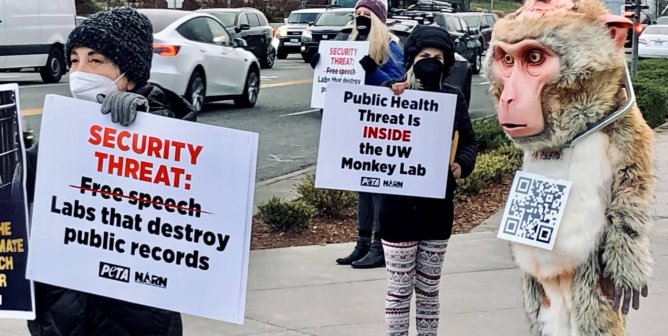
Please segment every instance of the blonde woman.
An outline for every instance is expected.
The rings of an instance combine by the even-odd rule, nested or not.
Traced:
[[[369,54],[363,57],[360,62],[365,71],[365,85],[380,86],[385,82],[401,78],[404,74],[402,61],[403,57],[401,49],[397,43],[398,39],[391,34],[385,23],[387,16],[387,2],[380,0],[359,0],[355,7],[355,24],[353,30],[348,39],[356,41],[369,41]],[[359,193],[358,206],[358,236],[357,243],[352,252],[347,256],[336,260],[339,265],[350,265],[354,268],[373,268],[385,266],[383,247],[381,240],[381,232],[377,216],[381,194]],[[321,56],[316,53],[311,60],[311,65],[314,69]]]
[[[459,135],[454,161],[450,167],[445,198],[441,199],[391,195],[384,195],[379,206],[379,219],[383,232],[383,243],[387,267],[386,336],[408,336],[412,293],[416,294],[416,325],[419,336],[434,336],[438,334],[439,314],[439,285],[444,257],[452,230],[454,206],[453,202],[456,185],[455,179],[467,177],[474,169],[478,149],[465,98],[461,91],[443,83],[454,61],[453,42],[447,31],[439,26],[417,26],[406,41],[404,48],[405,62],[407,69],[405,78],[387,83],[398,96],[407,89],[447,93],[457,95],[454,129]]]

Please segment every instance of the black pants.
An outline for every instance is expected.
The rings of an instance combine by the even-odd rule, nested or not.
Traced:
[[[378,216],[379,212],[379,207],[381,198],[381,194],[364,193],[360,192],[358,195],[358,230],[363,231],[372,231],[378,240],[381,230]]]

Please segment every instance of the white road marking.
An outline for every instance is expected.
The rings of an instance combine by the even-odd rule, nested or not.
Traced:
[[[475,84],[477,85],[487,85],[491,83],[489,82],[482,82],[480,83]]]
[[[317,112],[321,109],[312,109],[310,110],[309,110],[297,112],[281,115],[279,116],[282,117],[289,116],[293,116],[307,114]]]
[[[69,86],[69,83],[58,83],[56,84],[47,84],[29,85],[21,86],[20,89],[24,89],[37,88],[46,87],[65,86]]]

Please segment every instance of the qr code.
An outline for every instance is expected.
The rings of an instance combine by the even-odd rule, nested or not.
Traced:
[[[506,212],[502,220],[501,233],[506,236],[512,236],[514,241],[526,243],[531,245],[551,248],[557,232],[559,222],[564,211],[570,188],[570,182],[551,179],[540,176],[534,176],[527,174],[522,174],[518,172],[509,196]]]

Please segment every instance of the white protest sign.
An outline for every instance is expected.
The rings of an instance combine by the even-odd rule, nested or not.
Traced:
[[[99,104],[51,95],[46,98],[42,121],[30,253],[28,263],[28,277],[32,280],[164,309],[241,324],[244,319],[245,302],[258,140],[258,134],[140,113],[129,128],[111,123],[110,117],[101,115]]]
[[[518,171],[515,176],[497,235],[501,239],[545,249],[552,250],[554,245],[570,191],[571,185],[570,181],[555,179],[522,171]]]
[[[365,77],[365,72],[359,61],[368,54],[369,45],[369,41],[321,41],[318,50],[320,57],[318,64],[314,70],[314,76],[312,88],[311,103],[311,107],[316,108],[323,108],[325,103],[326,90],[329,83],[337,83],[363,85]]]
[[[388,88],[383,87],[336,84],[329,84],[322,121],[316,173],[316,187],[322,188],[437,198],[445,198],[457,95],[408,90],[398,97]]]
[[[0,85],[0,260],[0,318],[9,318],[33,320],[35,316],[35,308],[33,283],[25,277],[28,255],[30,251],[28,241],[29,234],[28,225],[27,192],[25,185],[28,165],[25,156],[22,124],[21,126],[19,88],[17,84]]]

